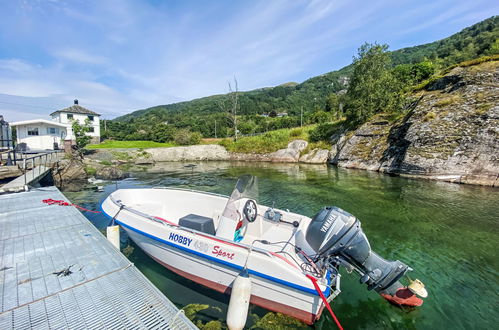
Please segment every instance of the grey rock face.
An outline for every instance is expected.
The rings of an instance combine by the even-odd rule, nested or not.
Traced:
[[[312,164],[325,164],[329,158],[330,153],[329,150],[315,148],[317,149],[314,149],[310,152],[300,157],[299,160],[300,162]]]
[[[72,159],[64,159],[59,162],[55,163],[52,169],[52,174],[56,185],[60,187],[65,183],[73,181],[84,180],[87,178],[84,165],[80,160]]]
[[[193,145],[195,146],[182,147],[160,148],[153,148],[145,150],[155,162],[170,161],[185,161],[208,160],[229,160],[229,154],[224,147],[217,145]]]
[[[308,146],[308,142],[303,140],[294,140],[288,144],[287,149],[281,149],[273,153],[269,154],[270,161],[275,162],[297,162],[300,157],[300,152]]]
[[[331,150],[331,162],[341,167],[358,168],[402,175],[423,177],[454,182],[498,186],[499,168],[499,61],[492,61],[464,68],[458,67],[454,69],[447,75],[428,86],[427,90],[417,94],[418,100],[403,119],[391,123],[380,114],[360,127],[345,141],[338,140]]]

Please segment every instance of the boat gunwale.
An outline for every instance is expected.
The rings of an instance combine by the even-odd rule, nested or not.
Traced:
[[[167,245],[184,251],[216,262],[231,268],[239,270],[243,270],[243,266],[218,259],[212,257],[191,249],[175,244],[131,226],[116,219],[119,224],[139,234]],[[285,280],[251,269],[247,269],[249,273],[270,281],[316,296],[320,296],[316,290]],[[324,284],[325,290],[321,292],[328,297],[332,291],[332,283],[329,270],[327,270],[325,276],[328,284]],[[103,210],[102,203],[100,208],[107,217],[113,218]],[[172,227],[176,229],[180,227]],[[302,274],[305,275],[305,274],[302,270]],[[301,271],[301,268],[297,269]]]
[[[283,256],[275,256],[270,252],[260,248],[250,246],[246,244],[237,243],[211,235],[178,225],[174,225],[160,220],[147,214],[128,207],[119,200],[115,200],[111,193],[108,197],[115,205],[131,213],[139,216],[170,227],[173,229],[180,229],[193,234],[201,236],[207,239],[211,239],[234,246],[261,253],[271,258],[277,257],[282,260]],[[169,244],[164,240],[159,237],[154,236],[124,223],[114,218],[117,222],[139,233],[158,241]],[[323,292],[327,297],[332,290],[329,269],[323,277],[315,277],[319,280],[325,278],[328,284],[321,284],[326,287]],[[288,282],[254,270],[250,270],[250,272],[257,276],[275,281],[278,283],[283,281]],[[190,253],[198,254],[198,252],[175,244],[171,245],[175,247]],[[217,261],[221,263],[237,269],[239,265],[226,262],[221,260],[215,259]],[[298,290],[317,295],[319,294],[314,290],[303,287]],[[102,206],[106,200],[104,200],[100,207],[105,215],[113,219],[113,217],[105,212]],[[289,282],[289,287],[300,287],[302,286]],[[295,267],[304,275],[307,274],[299,267]],[[201,255],[206,258],[212,258],[209,256]]]
[[[176,229],[180,229],[187,232],[197,235],[224,243],[234,246],[261,253],[266,255],[272,258],[273,254],[270,252],[261,248],[256,247],[252,247],[247,244],[236,242],[234,242],[224,238],[211,235],[186,227],[179,225],[165,219],[149,215],[149,214],[136,210],[132,208],[128,207],[119,200],[115,200],[111,193],[108,197],[117,206],[129,212],[142,217],[153,221],[157,223],[171,227]],[[283,257],[284,256],[279,256],[279,258]]]

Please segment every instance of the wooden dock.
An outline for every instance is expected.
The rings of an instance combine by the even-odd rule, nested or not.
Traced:
[[[73,206],[46,205],[44,199],[67,200],[56,187],[46,187],[23,192],[0,195],[0,329],[52,329],[56,328],[75,329],[85,328],[100,329],[197,329],[132,263],[107,241],[105,237]]]

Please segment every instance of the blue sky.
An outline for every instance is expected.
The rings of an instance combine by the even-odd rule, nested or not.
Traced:
[[[366,41],[389,44],[392,50],[442,39],[468,26],[499,13],[499,2],[484,0],[359,1],[353,0],[300,0],[206,1],[60,0],[2,0],[0,4],[0,112],[8,122],[48,116],[50,112],[70,105],[75,97],[81,104],[110,118],[142,108],[227,92],[227,82],[237,76],[240,90],[249,90],[293,81],[301,82],[311,77],[340,68],[350,63],[358,47]]]

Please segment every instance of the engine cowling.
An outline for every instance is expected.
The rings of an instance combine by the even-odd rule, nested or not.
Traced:
[[[305,238],[310,247],[317,253],[318,259],[326,262],[332,259],[338,260],[356,270],[361,276],[361,283],[367,284],[369,290],[373,289],[384,296],[386,295],[393,296],[401,289],[405,287],[398,281],[410,268],[399,260],[393,261],[386,260],[373,251],[366,236],[362,230],[360,221],[354,216],[347,212],[337,207],[329,207],[325,207],[314,216],[306,232]]]

